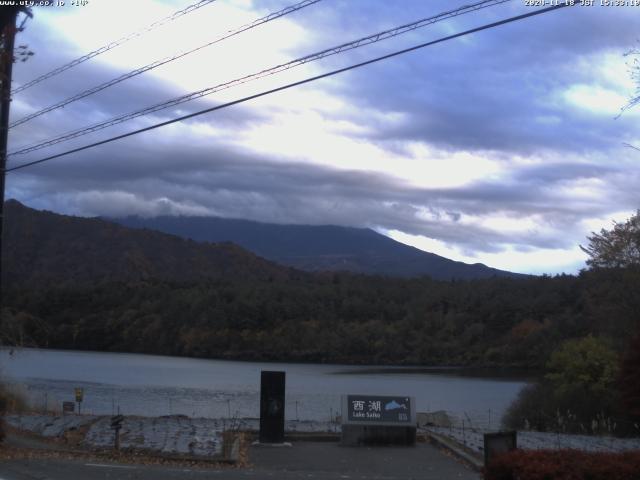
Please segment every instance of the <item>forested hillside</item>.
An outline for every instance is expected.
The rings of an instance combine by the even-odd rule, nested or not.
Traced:
[[[160,281],[103,283],[95,286],[48,289],[10,289],[2,332],[11,339],[28,339],[38,345],[61,348],[140,352],[220,358],[360,363],[498,365],[541,366],[551,351],[564,340],[593,333],[612,337],[621,349],[637,322],[640,299],[628,290],[629,282],[638,282],[638,275],[621,270],[607,275],[588,273],[577,277],[539,278],[520,280],[495,279],[459,282],[440,282],[429,280],[397,280],[340,274],[275,281],[243,281],[225,280],[194,283],[173,283]]]
[[[3,342],[59,348],[156,353],[216,358],[361,363],[542,367],[551,352],[566,339],[580,337],[590,333],[609,338],[620,352],[638,326],[640,271],[637,266],[594,269],[577,276],[504,278],[463,281],[438,281],[427,278],[405,279],[338,273],[311,274],[280,267],[230,245],[199,244],[155,232],[133,231],[98,220],[79,219],[29,211],[30,221],[10,226],[5,260],[8,274],[1,330]],[[43,235],[40,222],[43,218],[49,225]]]
[[[236,279],[247,278],[257,279],[284,278],[291,274],[292,270],[267,261],[231,243],[214,244],[197,242],[154,231],[129,229],[116,224],[98,219],[67,216],[29,208],[11,199],[5,203],[5,217],[3,255],[3,275],[9,285],[26,285],[32,287],[48,285],[83,285],[97,281],[122,281],[133,282],[148,279],[179,281],[193,281],[204,279],[232,278]]]

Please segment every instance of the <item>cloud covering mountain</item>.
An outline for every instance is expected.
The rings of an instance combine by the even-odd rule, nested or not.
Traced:
[[[456,260],[530,273],[576,271],[585,259],[578,246],[589,232],[623,220],[640,205],[640,156],[623,143],[640,143],[637,110],[614,118],[634,91],[623,54],[636,45],[640,8],[594,6],[568,8],[438,45],[368,67],[14,173],[7,178],[7,194],[38,208],[82,215],[208,215],[292,224],[328,224],[372,228],[393,238]],[[11,130],[11,149],[162,101],[378,31],[454,8],[466,2],[448,0],[389,2],[327,0],[63,108]],[[223,31],[284,7],[288,2],[220,0],[161,29],[14,96],[12,120],[178,50],[195,46]],[[35,17],[18,39],[37,54],[14,70],[17,85],[182,7],[185,3],[145,0],[128,7],[129,15],[116,24],[107,20],[118,13],[118,2],[94,2],[83,8],[35,9]],[[422,29],[164,111],[50,149],[10,159],[10,166],[129,130],[506,17],[532,10],[515,0]]]

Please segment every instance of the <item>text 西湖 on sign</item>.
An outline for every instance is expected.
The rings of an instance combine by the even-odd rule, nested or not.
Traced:
[[[352,422],[393,423],[408,424],[412,422],[413,414],[413,406],[411,397],[380,396],[366,395],[347,395],[346,403],[347,411],[347,420]]]

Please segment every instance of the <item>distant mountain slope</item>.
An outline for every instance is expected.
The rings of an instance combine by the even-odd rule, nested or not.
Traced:
[[[469,264],[455,261],[405,245],[369,229],[329,226],[285,225],[270,224],[243,220],[212,217],[174,217],[164,216],[152,218],[129,217],[112,220],[128,227],[152,229],[199,241],[219,242],[224,241],[233,242],[265,258],[281,264],[309,271],[338,270],[370,274],[379,274],[400,277],[413,277],[427,275],[439,280],[488,278],[495,276],[520,276],[513,273],[491,268],[481,264]]]
[[[216,244],[200,243],[156,231],[132,229],[100,219],[67,216],[29,208],[14,200],[8,200],[5,204],[5,214],[3,256],[3,277],[13,285],[27,284],[31,285],[48,284],[76,284],[97,280],[120,281],[135,281],[149,279],[188,281],[203,279],[269,279],[288,278],[290,270],[267,261],[233,244]]]

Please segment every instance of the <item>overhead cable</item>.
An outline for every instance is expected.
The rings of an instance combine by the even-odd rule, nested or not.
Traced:
[[[96,124],[71,131],[57,137],[10,152],[8,156],[25,154],[82,136],[152,113],[212,94],[242,84],[279,73],[304,64],[387,39],[451,18],[495,5],[506,3],[513,0],[484,0],[433,16],[371,35],[308,55],[255,73],[194,92],[101,122]]]
[[[9,128],[15,127],[47,113],[63,107],[71,103],[96,93],[131,78],[191,54],[218,43],[224,40],[261,25],[319,2],[322,0],[305,0],[267,15],[227,32],[213,40],[195,48],[178,53],[153,62],[149,64],[119,76],[109,81],[83,91],[75,95],[24,117],[10,124]]]
[[[141,30],[132,33],[90,52],[48,72],[12,90],[12,94],[20,92],[89,60],[97,56],[145,34],[180,17],[216,1],[217,0],[200,0],[200,1],[154,22]]]
[[[433,45],[471,34],[546,13],[570,6],[579,5],[576,3],[562,3],[505,19],[444,37],[355,64],[278,87],[196,112],[119,135],[37,160],[28,162],[10,168],[4,169],[6,173],[26,168],[58,158],[122,139],[165,126],[229,107],[278,92],[325,78],[404,54]]]

